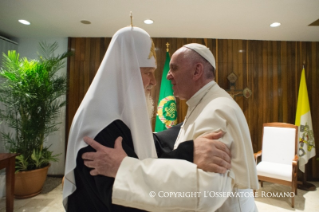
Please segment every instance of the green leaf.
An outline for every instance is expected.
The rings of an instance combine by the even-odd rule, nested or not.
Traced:
[[[5,143],[6,148],[11,152],[16,152],[20,154],[16,159],[16,170],[30,170],[42,167],[48,165],[52,161],[57,161],[57,155],[53,155],[44,145],[44,141],[47,136],[58,129],[58,123],[56,120],[61,108],[65,106],[65,102],[58,99],[66,93],[67,81],[66,76],[57,76],[56,73],[60,68],[64,66],[64,59],[72,54],[70,52],[66,52],[60,55],[55,55],[54,52],[59,46],[56,42],[52,44],[40,43],[39,60],[29,60],[26,58],[20,58],[20,55],[15,51],[8,51],[8,53],[3,55],[3,65],[0,71],[0,77],[2,80],[0,84],[0,101],[5,109],[0,109],[0,120],[1,124],[5,124],[12,129],[10,132],[4,131],[0,132],[2,138]]]

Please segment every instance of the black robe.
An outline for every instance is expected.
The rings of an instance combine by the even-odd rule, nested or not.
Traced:
[[[76,166],[74,170],[75,179],[77,190],[68,197],[67,212],[74,212],[131,212],[144,211],[138,209],[125,207],[123,206],[112,204],[112,189],[114,181],[114,178],[99,175],[97,176],[91,176],[90,171],[91,169],[85,166],[81,155],[86,152],[92,152],[96,151],[92,147],[88,146],[83,148],[78,152]],[[188,141],[181,143],[177,149],[173,150],[173,147],[179,131],[181,124],[180,124],[165,131],[153,134],[156,150],[159,158],[166,158],[183,159],[193,163],[193,141]],[[134,148],[130,130],[121,120],[116,120],[102,130],[94,139],[101,144],[105,146],[114,148],[114,143],[117,137],[123,137],[122,145],[124,150],[129,157],[137,158]]]

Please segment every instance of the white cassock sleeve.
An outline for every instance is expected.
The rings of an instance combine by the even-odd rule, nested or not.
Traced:
[[[113,204],[117,204],[129,207],[137,208],[149,211],[175,211],[215,211],[225,202],[226,197],[221,196],[217,197],[217,192],[231,192],[232,190],[234,177],[231,170],[224,174],[219,174],[207,172],[197,168],[195,164],[183,160],[171,159],[149,159],[139,160],[134,158],[126,157],[122,162],[120,167],[117,173],[113,187],[112,200]]]

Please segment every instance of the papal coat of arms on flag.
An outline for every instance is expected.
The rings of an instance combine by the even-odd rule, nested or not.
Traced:
[[[299,145],[299,156],[301,157],[305,155],[307,150],[308,151],[311,152],[313,147],[315,147],[314,138],[313,130],[311,130],[307,122],[305,125],[300,125]],[[308,146],[305,152],[304,145]]]

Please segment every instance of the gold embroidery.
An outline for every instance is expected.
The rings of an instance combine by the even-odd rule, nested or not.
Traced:
[[[152,40],[151,38],[151,40],[152,44],[148,58],[149,59],[153,56],[155,60],[155,63],[157,63],[156,53],[155,50],[155,46]]]
[[[168,107],[165,108],[166,116],[169,116],[171,119],[175,119],[176,115],[176,106],[175,102],[171,102]]]

